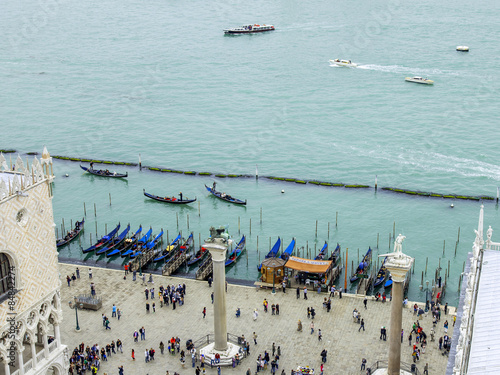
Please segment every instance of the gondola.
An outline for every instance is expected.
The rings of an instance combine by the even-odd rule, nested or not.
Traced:
[[[82,221],[76,221],[75,225],[74,229],[73,229],[67,233],[65,237],[57,239],[56,241],[56,245],[57,247],[61,247],[67,244],[72,241],[80,235],[84,229],[84,225],[85,219],[82,219]]]
[[[204,257],[208,252],[208,250],[204,247],[202,246],[196,253],[190,257],[187,263],[188,266],[190,266],[194,265]]]
[[[162,236],[163,236],[164,231],[162,229],[161,232],[152,240],[147,243],[145,247],[146,247],[147,251],[148,250],[152,249],[156,247],[160,241]]]
[[[327,242],[325,240],[325,243],[318,255],[316,256],[314,260],[322,260],[327,258],[328,246]]]
[[[228,202],[237,204],[242,205],[247,205],[247,200],[243,201],[239,199],[233,197],[225,193],[222,193],[215,190],[215,188],[211,188],[206,185],[205,186],[206,188],[211,194],[220,199]]]
[[[281,242],[281,238],[280,240],[279,236],[276,242],[273,246],[271,250],[269,252],[265,257],[265,259],[270,258],[277,257],[280,248]],[[258,271],[260,272],[262,267],[262,263],[257,266]]]
[[[387,280],[384,285],[384,289],[385,287],[386,289],[392,287],[393,282],[392,279],[392,275],[389,275],[388,279]]]
[[[125,257],[129,256],[130,258],[134,258],[136,253],[140,251],[144,245],[148,242],[152,234],[152,228],[150,228],[146,234],[142,237],[134,244],[127,250],[121,253],[121,257]]]
[[[367,275],[368,270],[370,266],[371,257],[372,255],[372,251],[370,247],[360,263],[355,272],[350,279],[351,284],[352,283],[358,281],[360,277],[360,275]]]
[[[227,267],[231,265],[236,262],[237,258],[240,256],[243,251],[245,247],[246,240],[245,236],[242,236],[241,240],[240,240],[235,249],[232,250],[228,257],[228,258],[225,263],[225,267]]]
[[[110,251],[106,253],[106,257],[110,257],[121,254],[121,253],[126,251],[127,250],[136,243],[139,238],[140,234],[142,231],[142,226],[139,227],[139,228],[131,238],[129,238],[125,239],[122,243]]]
[[[128,172],[124,174],[119,173],[115,172],[111,172],[108,170],[94,170],[92,167],[90,168],[85,167],[81,165],[80,166],[83,170],[88,172],[93,175],[104,177],[115,178],[124,178],[128,177]]]
[[[385,264],[388,259],[388,257],[386,256],[379,270],[376,278],[374,282],[374,288],[375,288],[381,285],[386,279],[388,275],[388,273],[385,267]]]
[[[339,244],[337,242],[337,245],[335,249],[332,253],[328,259],[332,261],[334,265],[338,265],[337,264],[340,260],[340,254],[341,248]]]
[[[117,227],[110,232],[106,235],[101,238],[96,244],[86,249],[82,249],[82,253],[87,253],[98,249],[110,242],[116,234],[120,228],[120,224],[118,224]]]
[[[295,243],[296,241],[294,237],[291,242],[283,252],[280,257],[284,260],[288,260],[289,258],[293,253],[295,247]]]
[[[158,196],[145,192],[145,189],[143,189],[143,193],[145,196],[157,201],[174,204],[186,204],[194,202],[197,200],[196,197],[193,199],[183,199],[181,200],[175,197],[162,197]]]
[[[100,249],[96,250],[95,255],[100,255],[107,252],[108,251],[113,249],[124,241],[130,230],[130,223],[125,230],[119,235],[115,237],[105,246]]]
[[[167,248],[162,251],[160,251],[158,255],[153,259],[153,262],[158,262],[166,259],[176,248],[178,246],[181,239],[181,235],[179,234],[171,243]]]

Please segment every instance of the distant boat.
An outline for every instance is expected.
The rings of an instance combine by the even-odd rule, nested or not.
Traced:
[[[327,242],[325,240],[325,243],[323,247],[319,253],[315,258],[315,260],[322,260],[326,258],[327,258],[328,246]]]
[[[201,246],[201,247],[194,255],[192,254],[187,263],[188,266],[194,265],[195,264],[203,258],[208,252],[208,251],[205,247]]]
[[[76,221],[75,226],[71,231],[70,231],[62,238],[57,239],[56,243],[56,247],[61,247],[67,244],[72,241],[79,236],[82,232],[84,228],[84,224],[85,220],[83,218],[82,221]]]
[[[340,260],[340,254],[341,248],[339,244],[337,242],[337,245],[335,249],[332,253],[328,259],[332,261],[334,265],[338,265],[337,264]]]
[[[247,204],[246,200],[244,201],[233,197],[225,193],[222,193],[215,190],[215,188],[211,188],[206,185],[205,186],[206,188],[211,194],[220,199],[228,202],[237,204],[241,205],[245,205]]]
[[[361,275],[366,275],[368,274],[368,270],[370,266],[370,263],[372,255],[372,250],[370,247],[360,263],[355,272],[350,279],[351,284],[352,283],[358,281]]]
[[[330,64],[338,66],[349,67],[357,67],[358,65],[354,63],[351,62],[351,60],[345,60],[335,59],[333,60],[329,60]]]
[[[142,230],[142,226],[139,227],[139,228],[131,238],[129,238],[125,239],[122,243],[113,249],[113,250],[106,253],[106,257],[110,257],[121,254],[121,253],[126,251],[127,250],[136,243],[139,238],[140,234]]]
[[[92,246],[86,249],[82,250],[83,253],[87,253],[98,249],[110,242],[119,230],[120,228],[120,224],[118,224],[117,227],[106,235],[101,238],[98,242]]]
[[[107,246],[103,247],[95,252],[96,255],[99,255],[105,253],[109,250],[111,250],[122,243],[125,239],[130,229],[130,224],[128,224],[127,228],[119,235],[113,238],[107,245]]]
[[[469,52],[469,47],[467,46],[457,46],[456,49],[456,51],[465,52]]]
[[[124,178],[128,177],[128,172],[124,174],[119,173],[115,172],[111,172],[108,170],[94,170],[92,167],[90,168],[85,167],[81,165],[79,166],[85,171],[89,172],[89,173],[97,176],[115,178]]]
[[[245,247],[246,240],[245,236],[242,236],[241,240],[240,240],[235,249],[234,249],[229,253],[228,258],[225,263],[225,267],[227,267],[231,265],[236,262],[237,258],[241,255]]]
[[[195,199],[197,198],[191,199],[183,199],[181,200],[175,197],[162,197],[158,196],[145,192],[145,189],[143,189],[143,193],[145,196],[157,201],[174,204],[184,204],[191,203],[197,200]]]
[[[379,286],[386,280],[388,273],[385,267],[385,264],[388,259],[387,255],[384,259],[382,264],[379,270],[376,278],[374,282],[374,288],[378,287]]]
[[[280,257],[284,260],[288,260],[289,258],[293,253],[295,246],[296,241],[294,237],[291,242],[283,252]]]
[[[223,30],[225,34],[243,34],[256,33],[270,31],[274,31],[275,27],[272,25],[264,25],[255,24],[251,25],[248,25],[226,29]]]
[[[277,241],[269,252],[265,257],[266,259],[269,258],[277,257],[280,247],[281,243],[281,239],[278,237]],[[260,272],[262,265],[263,264],[261,264],[257,266],[258,271]]]
[[[406,76],[405,81],[410,82],[421,84],[432,85],[434,84],[434,81],[429,79],[416,76],[412,77],[407,77]]]
[[[385,283],[384,286],[384,288],[388,288],[392,287],[393,282],[392,279],[392,275],[389,275],[389,277]]]

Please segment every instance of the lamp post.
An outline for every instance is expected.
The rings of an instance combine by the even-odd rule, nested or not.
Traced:
[[[272,265],[273,267],[273,285],[272,294],[274,295],[276,293],[275,288],[275,279],[276,271],[275,267],[276,263],[274,261]]]
[[[75,331],[78,332],[82,331],[81,330],[79,325],[78,316],[78,312],[77,314],[78,308],[79,306],[80,310],[83,306],[83,304],[81,303],[79,304],[75,295],[74,297],[74,306],[76,318],[76,327]],[[71,308],[72,303],[71,300],[69,303]]]
[[[139,276],[142,276],[142,263],[141,265],[142,257],[142,251],[139,255]]]

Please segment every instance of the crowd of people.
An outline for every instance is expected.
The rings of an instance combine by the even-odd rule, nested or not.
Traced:
[[[113,355],[119,353],[123,353],[123,346],[122,341],[119,339],[100,347],[97,343],[91,346],[87,345],[87,346],[82,342],[79,346],[75,347],[69,360],[70,361],[69,374],[72,375],[84,375],[88,370],[92,374],[97,374],[101,365],[101,361],[106,361]]]

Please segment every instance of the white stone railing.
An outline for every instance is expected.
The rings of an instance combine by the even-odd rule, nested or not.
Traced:
[[[45,351],[42,349],[36,356],[37,362],[39,362],[45,359]]]
[[[485,247],[488,250],[493,250],[500,251],[500,243],[492,242],[486,242]]]
[[[17,370],[10,374],[13,375],[19,375],[20,371],[19,369]]]
[[[25,363],[23,367],[24,367],[24,371],[25,373],[32,369],[33,365],[33,359],[28,360],[26,363]]]
[[[49,353],[53,351],[54,351],[57,346],[57,341],[56,339],[53,341],[48,345],[49,349]]]

